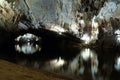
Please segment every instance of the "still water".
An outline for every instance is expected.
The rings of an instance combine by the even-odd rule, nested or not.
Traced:
[[[32,39],[28,37],[26,39],[22,40],[24,42],[19,42],[20,38],[17,43],[16,41],[15,41],[17,38],[15,40],[11,40],[11,42],[8,42],[3,45],[0,45],[1,50],[0,53],[0,58],[3,59],[7,60],[14,63],[21,65],[38,69],[46,70],[46,71],[54,73],[58,73],[62,75],[64,75],[71,78],[75,80],[81,79],[90,80],[120,80],[120,51],[119,51],[116,49],[111,49],[113,48],[108,49],[100,48],[95,48],[93,49],[88,47],[86,48],[81,48],[75,43],[63,40],[55,39],[45,39],[39,38],[39,40],[35,41],[36,42],[30,40]],[[25,36],[24,34],[23,36]],[[34,39],[36,40],[36,38]]]

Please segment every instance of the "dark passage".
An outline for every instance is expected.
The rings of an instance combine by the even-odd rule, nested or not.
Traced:
[[[71,36],[62,35],[62,36],[57,34],[53,32],[45,32],[46,34],[43,32],[39,31],[40,34],[38,34],[37,30],[36,32],[33,30],[25,31],[17,32],[19,33],[10,32],[3,30],[0,33],[0,35],[3,37],[0,37],[0,58],[17,64],[38,69],[40,69],[53,73],[57,73],[61,75],[64,75],[71,78],[78,79],[83,78],[81,79],[90,80],[119,80],[120,78],[120,56],[119,52],[120,53],[119,49],[115,48],[106,48],[108,49],[102,48],[88,48],[86,47],[82,48],[78,45],[81,43],[76,41],[78,41],[77,38],[71,39]],[[31,33],[36,35],[37,36],[42,38],[40,42],[33,43],[41,46],[41,50],[36,52],[32,54],[25,54],[21,52],[16,51],[15,46],[17,43],[15,42],[15,38],[20,35],[24,34],[26,33]]]

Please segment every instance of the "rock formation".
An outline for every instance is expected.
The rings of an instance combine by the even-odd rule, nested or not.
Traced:
[[[89,38],[87,42],[91,42],[91,41],[95,42],[98,38],[99,30],[98,28],[101,28],[105,34],[106,31],[110,33],[113,27],[113,31],[111,32],[114,32],[115,27],[113,23],[116,22],[114,18],[120,18],[120,11],[119,13],[120,5],[120,1],[118,0],[6,0],[1,0],[0,2],[1,8],[0,6],[1,12],[1,19],[0,23],[2,27],[13,28],[13,26],[16,26],[16,28],[24,29],[33,28],[37,29],[39,28],[43,28],[57,32],[60,34],[63,32],[68,32],[79,38],[84,40],[84,36],[89,36]],[[111,19],[113,18],[113,20],[111,23]],[[109,27],[103,27],[105,26],[111,26]],[[107,24],[107,25],[105,24],[106,22]]]

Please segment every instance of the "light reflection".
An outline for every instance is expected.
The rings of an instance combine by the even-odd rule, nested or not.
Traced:
[[[118,43],[120,43],[120,35],[117,35],[116,38]]]
[[[36,52],[41,50],[41,46],[40,48],[39,45],[35,44],[26,43],[28,44],[18,45],[20,44],[15,45],[15,49],[19,52],[23,52],[25,54],[32,54]]]
[[[80,56],[82,63],[83,63],[85,61],[89,61],[90,59],[91,68],[91,72],[94,73],[92,74],[97,73],[98,69],[98,61],[97,54],[95,52],[88,48],[86,48],[82,50]],[[83,64],[80,65],[83,65],[85,67]]]
[[[21,36],[21,35],[16,38],[15,40],[17,43],[15,46],[16,51],[21,52],[25,54],[32,54],[36,52],[41,50],[41,46],[36,43],[39,42],[40,42],[41,38],[36,36],[36,35],[29,33],[27,33],[25,34]]]
[[[94,77],[94,76],[98,71],[98,61],[97,54],[95,52],[88,48],[84,48],[86,49],[83,49],[77,57],[73,59],[74,60],[70,63],[69,68],[68,72],[69,71],[71,71],[74,75],[75,73],[83,75],[88,72],[89,74],[89,70],[90,70],[93,77]]]
[[[120,42],[120,30],[119,29],[115,31],[114,34],[116,34],[116,40],[119,44]]]
[[[66,32],[66,30],[60,26],[58,25],[52,25],[50,29],[51,30],[56,32],[60,34],[60,35],[64,32]]]
[[[116,35],[120,35],[120,30],[119,29],[114,32]]]
[[[81,51],[81,55],[80,56],[84,59],[82,60],[86,60],[86,62],[89,58],[93,58],[93,54],[94,55],[92,51],[88,48],[85,49]]]
[[[60,56],[59,59],[52,60],[51,59],[50,64],[52,64],[56,67],[59,67],[64,65],[65,61],[63,59],[62,60]]]
[[[118,57],[117,58],[114,66],[116,70],[120,71],[120,56]]]
[[[50,70],[50,69],[55,70],[57,70],[63,67],[67,62],[63,59],[60,57],[58,59],[54,59],[47,62],[46,63],[46,68]]]
[[[31,59],[29,61],[29,57],[27,61],[21,62],[20,60],[19,64],[29,66],[31,66],[35,68],[39,68],[45,70],[53,72],[56,72],[61,74],[62,73],[66,75],[78,76],[82,77],[87,76],[85,77],[90,76],[91,76],[92,79],[90,80],[95,80],[99,78],[99,80],[109,79],[110,76],[108,76],[112,73],[113,69],[113,63],[112,64],[111,61],[112,60],[108,60],[112,58],[107,58],[108,56],[104,55],[106,52],[101,53],[103,58],[100,59],[100,62],[98,62],[98,57],[95,51],[94,51],[89,48],[84,48],[86,49],[82,49],[78,55],[74,58],[72,59],[74,60],[68,59],[70,60],[66,60],[60,57],[58,58],[53,59],[55,58],[53,58],[49,60],[48,61],[48,57],[44,59],[46,61],[40,59],[43,56],[39,57],[39,59],[41,60],[37,60],[37,61],[33,58],[32,62]],[[116,60],[116,62],[114,66],[115,69],[120,71],[120,57],[117,57]],[[98,66],[99,64],[99,68],[98,70]],[[105,61],[104,58],[106,58],[106,59]],[[112,55],[111,55],[110,56],[114,56]],[[112,61],[113,62],[113,59]]]
[[[84,34],[81,38],[81,41],[82,39],[85,43],[86,44],[90,43],[91,39],[89,35],[88,34]]]

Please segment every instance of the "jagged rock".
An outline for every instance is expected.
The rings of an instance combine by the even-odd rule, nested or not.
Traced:
[[[33,15],[35,18],[36,19],[44,23],[52,23],[62,25],[63,23],[64,22],[69,23],[69,24],[74,21],[74,12],[76,11],[76,7],[77,5],[77,9],[80,4],[80,0],[75,1],[71,0],[46,0],[48,1],[40,0],[30,0],[32,1],[26,0],[26,2],[27,2],[29,6],[31,11],[32,11]]]
[[[115,24],[119,24],[119,21],[113,22],[115,23],[113,24],[109,24],[109,20],[111,19],[111,17],[115,18],[119,18],[120,14],[119,9],[120,9],[120,5],[119,0],[11,0],[12,4],[11,6],[10,3],[6,2],[6,0],[0,0],[7,3],[7,6],[3,6],[5,7],[2,12],[2,10],[0,10],[1,16],[2,14],[0,21],[1,26],[5,26],[9,27],[10,25],[17,24],[18,27],[21,27],[18,29],[27,29],[32,27],[32,28],[36,29],[43,28],[43,27],[46,29],[56,31],[61,33],[60,30],[56,30],[59,29],[61,29],[64,33],[64,31],[68,31],[69,32],[75,36],[81,38],[81,34],[82,35],[87,32],[87,33],[91,35],[91,33],[96,31],[92,31],[95,26],[93,28],[93,24],[97,25],[97,29],[98,27],[102,26],[104,30],[104,32],[106,31],[110,32],[112,29],[113,28],[113,30],[118,29],[118,26],[116,25],[115,26],[111,28],[110,25],[114,26],[114,24]],[[106,21],[104,22],[104,25],[102,25],[102,20],[103,22],[105,18]],[[97,30],[97,34],[99,33],[98,28]],[[6,9],[10,9],[7,13],[7,10]],[[27,17],[21,17],[25,15]],[[4,24],[5,21],[8,24]],[[104,26],[108,26],[109,25],[109,28]],[[95,19],[93,18],[96,16],[97,16]],[[94,36],[96,36],[96,40],[97,39],[97,35]],[[0,4],[0,5],[4,5],[2,4]],[[4,16],[5,14],[7,16]],[[107,23],[106,25],[105,22]],[[4,15],[3,14],[4,11]],[[9,12],[9,16],[8,14]]]
[[[14,3],[9,3],[5,0],[1,0],[0,3],[0,27],[2,27],[2,28],[10,30],[16,27],[16,23],[18,22],[20,17],[20,13],[16,11],[15,10],[13,4]]]

